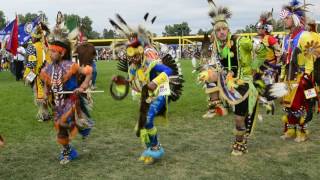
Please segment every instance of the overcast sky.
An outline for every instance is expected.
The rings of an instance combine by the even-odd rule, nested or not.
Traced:
[[[145,13],[149,11],[152,16],[156,15],[158,18],[154,25],[150,26],[150,30],[160,35],[164,30],[164,26],[166,25],[184,22],[188,22],[188,23],[192,30],[192,33],[195,33],[201,28],[208,31],[211,27],[208,15],[208,7],[207,0],[0,0],[1,4],[0,9],[5,12],[6,17],[10,20],[14,18],[15,13],[24,14],[28,12],[37,13],[41,10],[45,12],[49,19],[51,27],[55,22],[56,13],[60,10],[64,13],[70,14],[72,13],[80,15],[82,17],[89,16],[93,22],[93,29],[101,33],[104,28],[112,28],[108,22],[108,18],[113,18],[116,12],[117,13],[121,14],[128,23],[134,25],[142,22],[142,18]],[[233,17],[229,23],[232,31],[242,28],[249,24],[256,22],[261,12],[274,8],[274,18],[278,20],[279,12],[283,4],[287,4],[289,0],[215,0],[216,4],[229,7],[233,13]],[[307,2],[315,5],[310,8],[309,16],[320,21],[320,0],[306,0]]]

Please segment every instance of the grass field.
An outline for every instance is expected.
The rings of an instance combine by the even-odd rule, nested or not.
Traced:
[[[76,138],[72,144],[79,150],[80,158],[64,166],[60,165],[57,158],[60,149],[55,140],[55,133],[52,122],[46,123],[40,123],[35,120],[36,108],[33,104],[32,89],[24,86],[22,82],[16,82],[14,77],[8,72],[0,72],[0,133],[4,136],[6,143],[5,147],[0,150],[0,180],[15,179],[165,179],[296,179],[320,179],[320,125],[319,116],[315,116],[309,127],[311,132],[310,140],[304,143],[298,144],[292,141],[284,141],[279,138],[281,134],[281,123],[280,119],[283,114],[279,105],[275,116],[267,116],[261,107],[260,111],[264,117],[264,122],[258,122],[253,135],[249,140],[249,153],[241,157],[231,157],[230,151],[233,140],[233,116],[231,112],[228,116],[204,121],[201,117],[206,108],[206,97],[202,88],[195,83],[195,75],[191,73],[191,61],[183,61],[182,66],[186,82],[183,95],[179,102],[172,103],[169,110],[169,127],[159,127],[160,141],[165,149],[166,154],[160,162],[147,167],[137,160],[143,149],[133,130],[138,114],[137,102],[131,101],[131,97],[127,97],[124,101],[116,101],[112,99],[108,91],[111,75],[116,74],[114,62],[100,61],[98,65],[98,75],[97,84],[98,90],[105,90],[106,93],[94,95],[95,105],[92,115],[96,123],[88,142],[88,151],[82,151],[82,142],[80,137]]]

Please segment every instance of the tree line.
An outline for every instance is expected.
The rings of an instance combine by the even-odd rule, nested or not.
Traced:
[[[64,14],[65,20],[66,26],[67,24],[68,29],[72,29],[77,26],[81,26],[82,30],[86,36],[90,39],[99,39],[104,38],[108,39],[121,37],[112,29],[103,28],[102,34],[96,31],[92,29],[92,25],[93,21],[87,16],[81,17],[75,14]],[[179,36],[198,35],[202,35],[206,33],[212,34],[212,29],[206,31],[200,28],[195,34],[191,34],[191,30],[192,31],[187,22],[183,22],[179,24],[166,25],[164,28],[164,32],[162,32],[162,36]],[[19,22],[22,23],[30,22],[39,15],[35,13],[27,13],[25,14],[18,14]],[[255,24],[250,24],[241,29],[236,30],[236,33],[245,33],[256,32]],[[284,31],[283,23],[279,20],[274,20],[273,26],[274,32]],[[0,30],[6,26],[7,21],[6,21],[4,12],[0,10]],[[40,12],[44,21],[48,21],[48,19],[44,12]],[[318,29],[320,29],[320,25],[318,25]]]

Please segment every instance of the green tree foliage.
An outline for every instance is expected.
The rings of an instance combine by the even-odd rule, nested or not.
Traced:
[[[103,31],[103,38],[108,39],[114,38],[116,34],[114,30],[110,29],[111,30],[105,29]]]
[[[87,16],[83,17],[85,18],[81,18],[82,29],[85,35],[90,39],[95,39],[99,38],[100,34],[92,29],[92,20]]]
[[[33,22],[31,21],[34,20],[38,15],[39,17],[39,14],[33,13],[28,13],[24,15],[22,14],[18,14],[19,22],[21,24],[29,22]],[[46,13],[41,12],[41,16],[42,14],[43,21],[47,22],[48,19],[46,15],[44,14]]]
[[[208,33],[210,35],[212,33],[213,29],[211,29],[208,31],[202,30],[201,27],[198,31],[197,35],[205,35],[203,34]]]
[[[73,14],[64,14],[64,20],[66,25],[69,30],[72,30],[79,26],[80,24],[81,19],[80,16]]]
[[[0,10],[0,30],[4,28],[6,24],[6,20],[5,17],[4,12]]]
[[[90,39],[95,39],[100,38],[100,33],[93,31],[92,26],[92,20],[87,16],[83,17],[83,18],[78,15],[74,14],[64,14],[64,18],[66,25],[69,30],[73,30],[75,28],[79,26],[81,26],[81,30],[83,31],[84,35]]]
[[[235,32],[238,33],[252,33],[256,32],[256,29],[254,25],[252,24],[248,25],[246,25],[244,29],[239,29]]]
[[[165,32],[163,32],[163,35],[166,36],[184,36],[189,35],[191,31],[190,27],[189,27],[187,22],[183,22],[180,24],[166,25],[165,28]]]
[[[275,32],[279,32],[284,31],[284,25],[282,20],[278,20],[276,21],[275,22],[273,27],[273,31]]]
[[[200,28],[198,31],[197,35],[204,35],[206,31],[205,31]]]
[[[255,24],[248,24],[250,25],[246,25],[244,29],[240,29],[235,32],[237,33],[253,33],[257,31],[255,27]],[[273,27],[273,32],[279,32],[284,31],[284,28],[282,20],[274,20],[273,25],[272,23]]]
[[[100,38],[100,33],[93,30],[93,31],[90,32],[88,36],[89,39],[100,39],[101,37]]]

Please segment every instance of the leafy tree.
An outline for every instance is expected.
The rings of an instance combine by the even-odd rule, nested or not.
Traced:
[[[251,25],[246,25],[244,29],[240,29],[235,32],[237,33],[252,33],[257,32],[255,25],[256,24],[249,24]],[[273,32],[279,32],[284,31],[284,28],[282,20],[274,20],[272,26],[273,24]]]
[[[81,19],[79,15],[71,14],[64,14],[64,20],[66,25],[69,30],[72,30],[79,26],[80,24]]]
[[[19,22],[19,23],[23,24],[22,23],[32,22],[32,20],[34,20],[37,16],[38,18],[39,14],[33,13],[28,13],[24,15],[22,14],[18,14]],[[41,12],[41,16],[42,14],[43,21],[47,22],[48,20],[47,15],[46,17],[45,13]]]
[[[205,31],[200,28],[198,31],[197,35],[205,35],[203,34],[208,33],[210,35],[212,33],[213,29],[208,30],[210,31]]]
[[[163,32],[163,35],[166,36],[182,36],[189,35],[191,31],[190,27],[189,27],[187,22],[183,22],[180,24],[166,25],[165,28],[165,32]]]
[[[101,37],[100,38],[100,33],[99,33],[95,31],[93,31],[89,32],[89,35],[87,37],[90,39],[100,39]]]
[[[256,30],[255,26],[252,24],[248,25],[246,25],[244,29],[240,29],[235,32],[237,33],[252,33],[256,32]]]
[[[4,28],[6,25],[6,21],[5,17],[4,12],[0,10],[0,30]]]
[[[282,21],[282,20],[279,19],[278,21],[277,19],[273,25],[273,31],[275,32],[279,32],[284,31],[284,25]]]
[[[200,28],[198,31],[197,35],[204,35],[205,33],[205,31]]]
[[[64,14],[64,18],[66,25],[69,30],[73,30],[75,28],[79,26],[81,27],[81,31],[83,31],[84,35],[90,39],[95,39],[100,37],[100,33],[93,31],[92,26],[92,20],[87,16],[83,17],[83,18],[78,15],[74,14]]]
[[[81,21],[82,29],[85,35],[90,39],[94,38],[95,37],[92,37],[97,35],[97,33],[92,33],[92,20],[87,16],[83,17],[85,18],[81,18]]]
[[[115,37],[116,34],[114,30],[110,29],[111,30],[105,29],[103,31],[103,36],[102,37],[106,39],[110,39]]]

